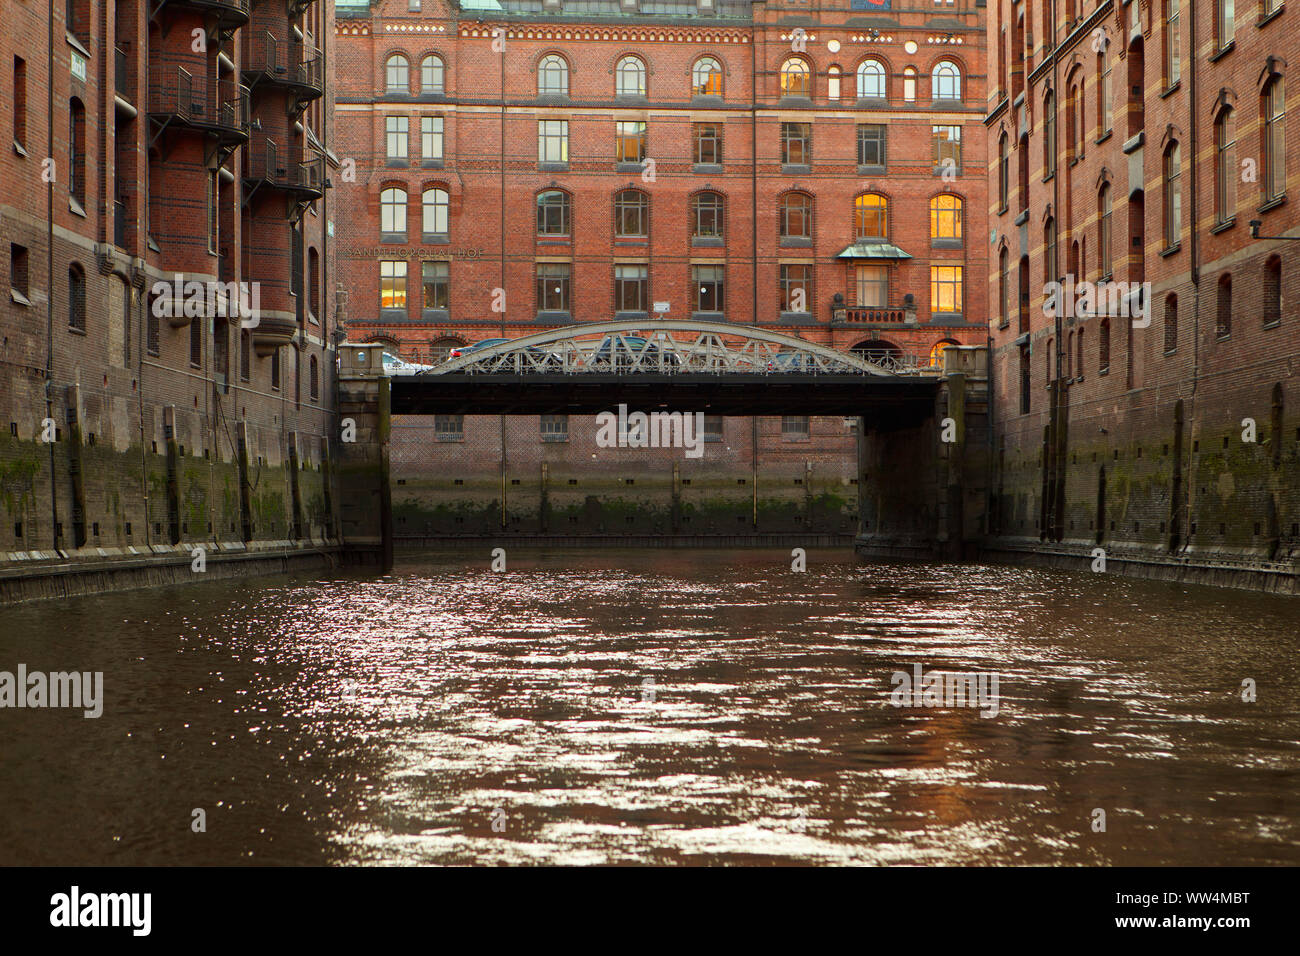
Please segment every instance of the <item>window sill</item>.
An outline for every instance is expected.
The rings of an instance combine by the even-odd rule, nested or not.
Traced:
[[[1028,222],[1029,216],[1029,212],[1028,208],[1024,208],[1016,217],[1013,224],[1018,227]]]
[[[1283,194],[1265,202],[1256,208],[1258,212],[1263,213],[1270,211],[1282,205],[1286,202],[1286,195]]]
[[[421,312],[421,316],[422,320],[432,322],[448,322],[450,318],[449,310],[444,308],[438,309],[424,308]]]
[[[725,241],[723,237],[705,236],[694,236],[691,241],[691,246],[695,248],[705,247],[716,248],[720,248],[725,246]]]
[[[1261,28],[1282,14],[1285,10],[1284,3],[1270,13],[1258,19],[1255,24],[1257,28]]]
[[[1176,353],[1176,347],[1173,349],[1168,349],[1163,352],[1165,357],[1173,357]]]
[[[934,238],[931,241],[931,249],[962,249],[965,242],[961,239],[953,238]]]
[[[569,172],[569,162],[548,162],[540,161],[538,164],[538,170],[544,172]]]
[[[441,158],[429,158],[421,160],[421,168],[444,168],[444,160]]]
[[[406,235],[396,234],[381,234],[381,244],[398,244],[398,245],[406,243],[407,239]]]
[[[1280,319],[1263,324],[1262,329],[1269,330],[1279,328],[1282,324]]]
[[[1213,63],[1224,57],[1235,48],[1235,39],[1233,39],[1208,57],[1208,62]]]
[[[720,163],[695,163],[692,167],[693,173],[716,173],[721,174],[723,171],[723,165]]]
[[[648,246],[648,237],[623,237],[615,236],[614,243],[616,247],[633,247]]]
[[[426,233],[422,233],[421,240],[422,244],[437,244],[442,245],[449,244],[450,240],[448,234]]]
[[[571,245],[571,241],[570,237],[557,237],[553,238],[539,237],[537,241],[538,245],[559,246],[564,246],[566,247]]]
[[[409,167],[409,163],[408,160],[402,159],[394,159],[390,158],[385,160],[385,166],[388,168],[397,168],[404,169]]]
[[[1000,216],[1004,215],[1008,212],[1009,208],[1008,204],[1004,203],[999,206],[996,212],[996,215]]]
[[[644,161],[617,161],[615,165],[615,173],[642,173],[644,170]]]
[[[779,246],[786,248],[811,248],[813,244],[811,237],[798,237],[782,236],[779,240]]]
[[[536,321],[543,323],[551,322],[556,323],[568,323],[572,321],[571,313],[567,310],[539,310],[536,314]]]
[[[1236,223],[1235,217],[1232,217],[1213,226],[1210,230],[1211,235],[1216,235],[1225,231],[1233,227]]]
[[[783,164],[781,168],[782,175],[804,175],[811,174],[811,164]]]
[[[1215,340],[1217,342],[1224,342],[1229,341],[1231,337],[1231,333],[1230,332],[1216,335]]]
[[[1046,174],[1041,181],[1043,183],[1047,183],[1051,181],[1055,175],[1054,171]]]
[[[939,165],[932,168],[933,175],[942,176],[946,174],[950,174],[954,176],[962,176],[962,167],[958,165]]]
[[[881,176],[886,175],[887,169],[885,165],[865,164],[858,164],[857,171],[859,175],[870,176]]]
[[[81,336],[87,336],[87,330],[74,326],[68,326],[68,333]],[[191,362],[191,367],[197,367],[192,364]]]
[[[25,294],[15,289],[11,289],[11,299],[17,304],[30,307],[32,304]]]
[[[1177,253],[1181,250],[1181,241],[1160,251],[1159,255],[1163,258],[1167,258]]]
[[[1133,153],[1145,143],[1145,136],[1144,131],[1139,131],[1124,142],[1122,148],[1122,152],[1126,155]]]
[[[706,94],[704,95],[693,95],[691,101],[691,105],[695,107],[721,107],[725,105],[724,98],[719,95]]]
[[[1159,93],[1159,97],[1163,99],[1171,96],[1181,88],[1181,78],[1171,85],[1167,86]]]
[[[724,313],[720,311],[693,311],[689,314],[692,320],[703,321],[724,321]]]
[[[648,321],[649,317],[649,313],[644,310],[615,310],[614,317],[614,321]]]
[[[1101,145],[1113,137],[1113,129],[1108,129],[1101,135],[1094,140],[1094,145]]]
[[[1109,367],[1108,367],[1099,368],[1098,373],[1099,376],[1109,376]]]

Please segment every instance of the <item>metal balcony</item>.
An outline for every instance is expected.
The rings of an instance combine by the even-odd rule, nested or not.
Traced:
[[[845,311],[845,321],[852,323],[903,323],[905,319],[905,311],[900,309],[889,309],[862,307],[848,307]]]
[[[247,151],[248,159],[246,201],[262,186],[291,192],[298,201],[308,201],[324,196],[324,157],[320,155],[311,156],[300,150],[293,150],[265,136],[257,136]]]
[[[229,30],[237,28],[249,22],[251,5],[251,0],[149,0],[150,19],[157,21],[168,7],[195,9],[211,15],[215,20],[215,25],[218,30]]]
[[[324,62],[319,50],[296,41],[278,40],[269,32],[264,32],[250,38],[242,70],[245,83],[252,89],[261,84],[271,84],[285,89],[295,96],[300,106],[324,95]]]
[[[183,68],[176,67],[163,73],[158,81],[151,84],[149,92],[149,117],[162,129],[177,126],[216,136],[223,144],[232,146],[247,142],[249,134],[249,98],[247,90],[228,80],[207,82],[196,78]]]

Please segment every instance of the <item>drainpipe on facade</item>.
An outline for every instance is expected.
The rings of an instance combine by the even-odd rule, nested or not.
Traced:
[[[1189,126],[1191,167],[1190,186],[1190,274],[1193,296],[1193,359],[1187,428],[1188,439],[1196,433],[1196,396],[1199,373],[1200,318],[1199,298],[1200,272],[1200,246],[1197,228],[1199,212],[1198,207],[1198,121],[1197,42],[1196,17],[1192,15],[1189,19],[1189,38],[1191,51],[1189,81],[1190,120]],[[1196,476],[1194,472],[1195,458],[1192,452],[1194,441],[1186,440],[1185,445],[1188,458],[1187,473],[1187,510],[1184,522],[1186,528],[1180,528],[1184,551],[1190,545],[1190,533],[1195,498]],[[1153,303],[1148,302],[1148,310],[1153,309]]]
[[[750,47],[751,73],[751,102],[750,107],[751,129],[751,269],[752,295],[752,325],[758,327],[758,283],[757,270],[758,266],[757,245],[757,129],[756,121],[757,99],[757,69],[755,45],[752,41]],[[766,32],[762,34],[765,48]]]
[[[53,419],[53,324],[54,294],[54,193],[56,177],[52,176],[47,185],[47,339],[45,374],[46,419]],[[47,155],[52,156],[54,148],[54,14],[54,1],[50,0],[48,7],[48,35],[49,45],[47,83]],[[53,550],[58,550],[58,525],[57,484],[55,446],[57,442],[49,441],[51,510],[52,516],[51,538]]]
[[[501,147],[500,180],[500,287],[504,295],[506,268],[505,262],[506,248],[505,214],[506,192],[505,170],[506,154],[506,112],[504,52],[505,34],[504,26],[500,26],[503,51],[498,54],[501,97],[500,114]],[[499,417],[500,456],[500,483],[501,505],[500,523],[503,531],[507,528],[507,472],[505,416],[503,412]],[[506,314],[503,309],[500,313],[501,319],[501,337],[506,338]]]

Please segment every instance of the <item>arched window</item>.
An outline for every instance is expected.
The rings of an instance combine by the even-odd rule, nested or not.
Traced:
[[[692,238],[720,238],[724,235],[723,228],[724,201],[722,196],[715,192],[702,192],[691,198],[691,221],[690,225]]]
[[[807,97],[811,96],[811,84],[809,67],[803,59],[796,57],[790,57],[783,62],[780,72],[780,79],[781,95],[786,96]]]
[[[1165,300],[1164,313],[1164,351],[1168,353],[1176,350],[1178,339],[1178,302],[1176,294],[1169,294]]]
[[[319,370],[317,357],[313,354],[309,360],[309,396],[312,401],[318,400],[319,396]]]
[[[648,238],[648,196],[639,190],[629,189],[620,192],[616,195],[614,205],[614,217],[615,237],[620,238]]]
[[[858,239],[886,239],[888,235],[888,203],[886,197],[876,194],[864,194],[855,198],[855,234]]]
[[[937,368],[943,364],[943,357],[946,349],[951,346],[957,346],[961,343],[951,339],[943,339],[936,343],[930,351],[930,365]]]
[[[1005,328],[1009,323],[1009,250],[1004,246],[999,250],[998,281],[998,305],[999,325]]]
[[[932,98],[938,100],[961,100],[961,74],[959,69],[952,61],[942,60],[933,67],[932,76]]]
[[[857,71],[857,98],[862,99],[884,99],[886,95],[886,74],[883,64],[875,59],[867,59],[860,64]]]
[[[1165,0],[1164,6],[1163,41],[1165,83],[1167,90],[1179,82],[1181,74],[1180,39],[1180,0]]]
[[[1059,281],[1057,250],[1057,231],[1054,217],[1048,216],[1044,224],[1044,248],[1043,257],[1045,284]]]
[[[70,195],[84,206],[86,199],[86,127],[85,110],[81,101],[75,97],[70,100],[70,120],[68,149],[69,169],[68,177]]]
[[[1265,263],[1263,298],[1263,325],[1267,327],[1280,323],[1283,314],[1282,289],[1282,261],[1280,256],[1274,255]]]
[[[962,223],[963,203],[959,197],[948,194],[933,197],[930,203],[931,240],[962,240]]]
[[[320,279],[319,254],[314,246],[313,246],[308,248],[307,265],[307,310],[311,318],[317,318],[321,317],[319,290],[320,292]]]
[[[406,238],[407,233],[407,194],[405,190],[397,187],[391,187],[381,191],[381,235]]]
[[[1263,91],[1263,121],[1262,148],[1265,165],[1265,200],[1279,199],[1285,194],[1285,111],[1283,77],[1277,74],[1268,82]]]
[[[841,68],[835,64],[828,68],[828,99],[835,102],[841,98]]]
[[[704,56],[695,62],[692,72],[692,91],[695,96],[721,96],[723,92],[723,74],[719,61],[711,56]]]
[[[1067,159],[1074,159],[1083,155],[1083,125],[1082,112],[1083,104],[1079,85],[1073,82],[1069,87],[1067,103],[1066,128],[1067,139],[1066,146]]]
[[[1005,211],[1009,204],[1009,137],[1004,131],[999,137],[998,152],[999,211]]]
[[[1166,148],[1163,159],[1163,203],[1165,248],[1172,248],[1179,244],[1181,233],[1181,152],[1178,142],[1174,141]]]
[[[1102,186],[1099,195],[1098,213],[1099,219],[1098,248],[1100,272],[1102,279],[1109,280],[1113,273],[1112,232],[1112,208],[1111,185],[1107,183]]]
[[[82,332],[86,332],[86,282],[84,272],[79,264],[73,263],[69,269],[68,287],[69,291],[68,305],[69,327]],[[195,321],[193,325],[200,326],[202,323]]]
[[[813,206],[812,197],[804,193],[792,192],[784,195],[781,200],[779,210],[779,229],[781,238],[811,238]]]
[[[903,88],[903,95],[905,102],[911,103],[915,102],[917,94],[917,70],[913,67],[909,66],[904,69]]]
[[[1056,136],[1055,104],[1053,94],[1049,91],[1045,96],[1043,118],[1044,130],[1043,143],[1045,176],[1054,174],[1056,167],[1056,155],[1057,151]]]
[[[443,60],[435,54],[425,55],[421,63],[421,92],[425,94],[442,94],[445,90],[445,70]]]
[[[1225,107],[1220,113],[1215,122],[1215,210],[1217,223],[1226,223],[1235,217],[1236,207],[1235,184],[1238,173],[1234,162],[1235,144],[1231,107]]]
[[[438,187],[425,189],[422,196],[422,232],[424,236],[439,237],[446,237],[449,231],[449,196],[446,190]]]
[[[445,361],[449,358],[452,351],[466,344],[464,340],[457,336],[443,336],[433,340],[430,346],[429,356],[430,362],[435,363]]]
[[[616,94],[622,96],[646,96],[646,67],[642,60],[637,57],[629,55],[621,58],[618,62],[615,73],[616,77]]]
[[[557,54],[549,54],[540,61],[538,73],[538,94],[542,96],[567,96],[569,92],[569,71],[567,61]]]
[[[386,90],[390,93],[409,93],[409,64],[407,58],[400,54],[393,54],[387,58],[385,70],[386,76]]]
[[[566,237],[571,235],[571,206],[568,194],[558,190],[550,190],[537,194],[537,232],[538,236]]]
[[[1225,272],[1219,279],[1217,287],[1216,318],[1216,334],[1220,339],[1231,335],[1232,322],[1232,281],[1231,274]]]

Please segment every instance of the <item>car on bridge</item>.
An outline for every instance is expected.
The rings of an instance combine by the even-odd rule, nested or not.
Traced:
[[[385,351],[381,354],[385,375],[396,376],[414,375],[430,370],[433,366],[407,362],[389,352]]]
[[[635,355],[641,355],[642,371],[656,371],[660,364],[660,348],[655,342],[640,336],[625,335],[621,337],[606,336],[593,354],[592,361],[596,365],[610,363],[612,357],[615,368],[621,370],[631,370]],[[680,358],[675,352],[664,351],[665,363],[671,368],[677,368],[680,364]]]
[[[452,348],[448,354],[448,357],[454,359],[480,351],[484,349],[510,341],[508,338],[490,338],[481,340],[472,344],[459,348]]]

